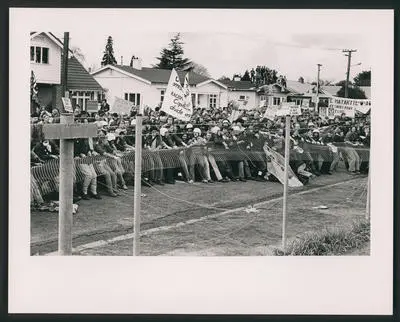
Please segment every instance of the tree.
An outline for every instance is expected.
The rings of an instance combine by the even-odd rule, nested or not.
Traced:
[[[113,40],[111,36],[110,35],[107,39],[107,43],[104,52],[103,57],[101,62],[101,66],[112,65],[116,65],[117,63],[117,62],[114,56],[113,44]]]
[[[346,84],[346,80],[342,80],[338,82],[334,85],[339,86],[345,86]],[[352,84],[349,80],[349,85],[351,85]]]
[[[171,69],[175,68],[177,70],[186,70],[189,66],[191,62],[188,58],[183,58],[184,51],[182,46],[184,43],[180,39],[180,32],[171,39],[168,48],[163,48],[160,53],[160,57],[156,57],[160,62],[152,67],[163,69]]]
[[[241,78],[241,81],[251,81],[250,74],[248,70],[246,70],[244,74]]]
[[[371,71],[362,71],[354,77],[354,84],[357,86],[371,86]]]
[[[189,65],[185,70],[190,71],[192,71],[198,74],[206,77],[210,77],[210,75],[206,67],[205,66],[198,63],[192,61]]]
[[[224,75],[219,78],[218,77],[218,81],[230,81],[230,78]]]
[[[85,60],[85,56],[80,48],[75,46],[76,47],[72,47],[71,50],[73,54],[74,57],[78,59],[79,62],[84,63],[86,59]]]
[[[304,84],[304,78],[303,77],[299,77],[298,82]]]
[[[348,89],[348,98],[355,99],[365,99],[367,98],[364,91],[360,88],[357,86],[349,86]],[[340,90],[337,92],[337,96],[340,97],[345,97],[345,86],[342,86]]]

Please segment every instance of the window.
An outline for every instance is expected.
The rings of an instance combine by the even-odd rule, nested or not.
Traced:
[[[43,47],[39,47],[31,46],[30,49],[30,60],[33,62],[45,64],[48,64],[49,62],[49,48]]]
[[[247,98],[243,95],[240,95],[239,98],[239,100],[244,100]]]
[[[209,97],[209,107],[212,108],[216,108],[217,99],[217,95],[215,94],[210,94]]]
[[[140,98],[140,93],[126,93],[124,94],[125,100],[129,101],[133,103],[133,105],[138,106],[140,105],[141,97]]]
[[[260,101],[265,101],[266,100],[266,96],[264,95],[260,95]]]
[[[273,97],[273,105],[280,105],[281,103],[281,98],[279,97]]]
[[[73,108],[75,108],[78,103],[79,105],[82,110],[86,110],[86,104],[88,100],[94,100],[94,92],[92,91],[73,91],[70,95]]]
[[[165,89],[161,90],[161,99],[160,97],[161,104],[163,102],[165,94]]]

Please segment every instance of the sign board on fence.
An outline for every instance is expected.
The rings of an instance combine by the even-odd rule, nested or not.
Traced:
[[[271,161],[267,163],[268,168],[268,172],[275,176],[283,185],[284,181],[284,175],[285,161],[284,157],[266,145],[264,145],[264,151],[268,157]],[[288,183],[289,187],[300,187],[304,185],[301,182],[297,177],[289,165],[288,174],[289,178]]]
[[[43,134],[46,139],[67,139],[82,138],[97,137],[97,125],[93,123],[85,124],[71,123],[73,124],[47,124],[43,125]]]
[[[330,98],[329,106],[330,108],[334,108],[334,112],[335,116],[339,116],[343,114],[343,113],[348,117],[354,118],[355,114],[355,110],[357,110],[363,113],[366,113],[371,107],[371,100],[363,99],[351,99],[345,98],[334,97]]]
[[[183,86],[181,85],[179,77],[174,68],[171,73],[166,92],[165,93],[163,102],[160,110],[180,120],[185,121],[189,121],[193,113],[192,103],[189,85],[186,75],[185,80],[185,85]]]
[[[72,113],[73,111],[72,103],[71,102],[70,98],[64,97],[60,98],[62,99],[63,106],[65,111]]]
[[[97,112],[99,108],[99,103],[96,101],[92,101],[90,100],[86,102],[86,111],[89,112]]]
[[[110,112],[114,113],[123,114],[129,114],[133,105],[133,103],[123,99],[116,97],[115,98],[114,103],[110,110]]]

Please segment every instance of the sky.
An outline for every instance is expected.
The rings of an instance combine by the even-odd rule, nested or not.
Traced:
[[[184,43],[184,56],[195,62],[205,66],[214,79],[224,76],[232,77],[236,73],[243,74],[246,69],[262,65],[275,69],[290,80],[297,80],[301,76],[307,81],[311,82],[316,80],[317,74],[317,63],[322,64],[320,79],[337,82],[346,78],[347,58],[341,49],[358,49],[352,56],[350,79],[360,72],[371,68],[368,39],[364,35],[347,33],[343,34],[312,33],[280,32],[278,28],[276,32],[260,33],[249,32],[245,33],[211,32],[181,32],[181,39]],[[107,37],[111,35],[114,41],[114,55],[119,65],[123,56],[123,64],[129,64],[132,55],[141,57],[143,67],[149,67],[158,62],[157,58],[162,48],[166,47],[175,33],[171,32],[147,32],[143,33],[122,31],[118,32],[114,30],[109,33],[95,32],[85,32],[71,29],[70,34],[70,46],[80,48],[85,57],[84,66],[99,68]],[[64,34],[55,32],[58,37],[62,38]]]

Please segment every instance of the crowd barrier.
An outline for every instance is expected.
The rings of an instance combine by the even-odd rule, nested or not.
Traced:
[[[250,163],[262,160],[268,161],[265,151],[258,151],[236,148],[238,149],[208,149],[204,147],[164,149],[153,151],[142,149],[142,172],[145,173],[149,171],[161,168],[161,165],[154,160],[161,160],[163,169],[174,168],[181,168],[182,157],[188,165],[194,166],[199,163],[199,159],[195,156],[211,154],[217,162],[232,161],[241,161],[246,160]],[[53,159],[43,164],[31,167],[31,189],[40,189],[42,196],[58,190],[59,174],[59,159]],[[302,151],[291,155],[290,161],[310,161],[310,157],[315,160],[319,159],[328,162],[332,161],[333,155],[330,146],[308,143],[302,144]],[[83,182],[84,176],[80,169],[79,164],[93,164],[96,172],[97,176],[103,175],[97,166],[105,163],[113,170],[118,166],[113,158],[104,156],[97,155],[74,159],[74,183]],[[123,172],[133,174],[135,164],[135,151],[122,153],[120,157]],[[356,147],[350,146],[356,150],[363,162],[369,162],[369,147],[361,146]],[[346,143],[335,143],[338,153],[342,152],[349,147]]]

